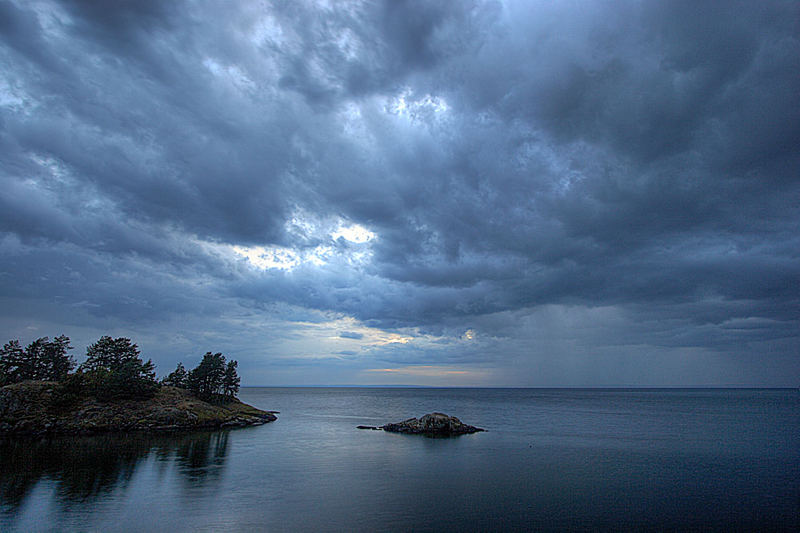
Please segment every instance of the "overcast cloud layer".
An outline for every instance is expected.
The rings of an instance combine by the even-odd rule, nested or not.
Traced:
[[[179,360],[193,367],[203,352],[219,350],[239,361],[245,384],[404,383],[445,385],[590,386],[800,385],[800,5],[796,2],[332,2],[0,1],[0,335],[28,342],[39,336],[69,334],[79,354],[103,333],[132,337],[165,375]]]

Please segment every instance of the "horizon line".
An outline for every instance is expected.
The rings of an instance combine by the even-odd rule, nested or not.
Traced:
[[[529,389],[552,390],[705,390],[709,389],[730,390],[800,390],[800,386],[773,386],[739,385],[656,386],[611,385],[607,386],[449,386],[431,385],[395,384],[388,385],[372,384],[365,385],[351,384],[338,384],[334,385],[315,384],[311,385],[242,385],[241,388],[407,388],[430,389]]]

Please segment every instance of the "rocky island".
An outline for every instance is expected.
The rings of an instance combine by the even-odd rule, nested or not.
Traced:
[[[87,348],[85,361],[74,371],[77,362],[67,352],[72,348],[68,337],[61,335],[51,340],[47,337],[38,338],[23,349],[18,340],[9,341],[0,350],[0,436],[5,434],[86,433],[139,430],[173,430],[236,427],[262,424],[276,420],[275,412],[261,411],[236,399],[240,382],[237,370],[238,361],[226,359],[222,353],[207,352],[195,368],[187,371],[180,362],[174,371],[160,381],[155,378],[155,366],[151,360],[144,361],[136,344],[127,338],[104,336]]]
[[[390,423],[379,427],[371,426],[357,426],[358,429],[363,429],[380,430],[397,433],[418,434],[433,436],[446,436],[468,434],[485,431],[486,430],[462,423],[457,417],[451,416],[441,413],[436,412],[425,415],[418,419],[412,418],[396,423]]]
[[[80,434],[119,431],[146,430],[175,430],[238,427],[262,424],[276,420],[275,412],[259,410],[232,397],[218,404],[204,401],[194,396],[188,391],[177,387],[163,386],[151,397],[146,399],[115,399],[103,402],[93,397],[85,397],[65,405],[60,401],[57,382],[47,381],[25,381],[0,388],[0,436],[11,434]]]

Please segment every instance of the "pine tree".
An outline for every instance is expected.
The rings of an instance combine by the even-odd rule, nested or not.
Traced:
[[[58,381],[65,379],[67,375],[76,365],[75,360],[67,354],[67,351],[72,349],[69,337],[61,335],[46,343],[40,360],[42,365],[41,376],[39,379]]]
[[[223,382],[225,375],[225,358],[223,354],[219,353],[214,354],[207,352],[197,367],[189,372],[187,382],[189,390],[199,397],[205,399],[214,399],[215,396],[221,394],[223,390]]]
[[[18,340],[12,340],[5,344],[0,352],[0,383],[5,384],[28,380],[38,380],[61,381],[75,366],[75,360],[66,352],[71,349],[70,340],[67,336],[62,335],[50,341],[48,337],[39,338],[32,342],[23,351]]]
[[[42,337],[30,343],[26,348],[24,354],[25,363],[21,368],[21,379],[26,380],[39,380],[44,379],[45,369],[45,361],[48,341],[48,337]]]
[[[121,366],[124,362],[139,359],[140,352],[137,345],[132,343],[130,339],[121,337],[114,339],[109,336],[103,336],[96,342],[87,348],[87,360],[81,365],[81,369],[85,371],[89,371],[101,369],[112,370]]]
[[[240,379],[236,369],[238,365],[238,361],[232,360],[227,363],[223,380],[223,390],[226,397],[234,398],[239,391]]]
[[[158,386],[155,376],[154,366],[151,360],[143,361],[140,357],[138,346],[129,339],[121,337],[114,339],[108,336],[103,336],[98,341],[87,348],[87,359],[79,368],[85,375],[90,391],[101,399],[109,399],[118,397],[131,398],[147,398],[154,394]]]
[[[169,374],[166,378],[163,379],[162,384],[164,385],[182,388],[187,388],[188,373],[180,361],[175,370]]]
[[[11,340],[5,344],[0,352],[0,384],[4,385],[17,382],[22,380],[21,376],[27,374],[27,365],[24,352],[18,340]]]

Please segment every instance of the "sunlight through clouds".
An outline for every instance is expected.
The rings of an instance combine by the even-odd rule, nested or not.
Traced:
[[[293,248],[282,246],[253,246],[233,245],[229,248],[237,257],[245,259],[253,267],[260,270],[268,270],[273,269],[290,271],[303,264],[309,264],[322,267],[331,262],[338,262],[353,266],[362,264],[369,260],[370,252],[368,243],[376,239],[377,235],[362,225],[349,222],[339,217],[332,221],[315,219],[298,209],[286,223],[286,232],[299,240],[308,242],[323,241],[323,244],[307,248]],[[343,240],[348,246],[342,247],[335,244]]]
[[[235,254],[246,259],[253,267],[263,270],[273,269],[286,270],[291,270],[296,266],[302,262],[301,257],[291,249],[279,247],[268,247],[256,246],[252,247],[238,246],[232,246],[231,248]]]
[[[357,224],[353,224],[348,226],[341,226],[330,235],[335,240],[341,238],[356,243],[365,243],[374,239],[376,235],[362,226]]]
[[[413,122],[420,120],[424,121],[437,118],[444,115],[449,109],[449,105],[444,98],[429,94],[425,94],[416,98],[411,89],[407,87],[396,96],[390,99],[386,105],[386,110],[388,113],[407,118]]]
[[[467,368],[444,365],[407,365],[407,366],[365,369],[360,373],[367,381],[390,385],[412,382],[433,386],[479,386],[491,377],[491,371],[484,369]]]
[[[400,368],[383,368],[367,369],[366,372],[383,373],[400,374],[412,376],[425,376],[429,377],[436,376],[465,375],[474,373],[466,370],[452,369],[448,367],[429,365],[419,365]]]

